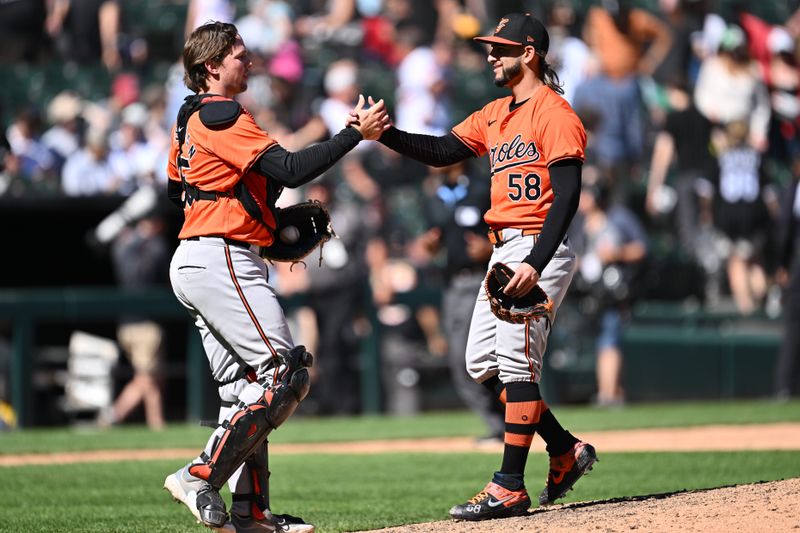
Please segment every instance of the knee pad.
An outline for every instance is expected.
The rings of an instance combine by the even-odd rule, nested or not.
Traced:
[[[307,368],[313,365],[313,356],[300,346],[287,353],[285,367],[277,377],[278,383],[265,391],[265,398],[269,405],[266,415],[269,425],[274,429],[281,425],[296,409],[299,404],[307,395],[310,389],[310,379]]]
[[[263,392],[255,402],[248,404],[239,403],[239,409],[220,425],[225,430],[214,445],[210,455],[205,453],[201,457],[204,462],[192,465],[189,469],[190,474],[206,480],[214,487],[219,490],[236,470],[262,445],[270,432],[280,426],[296,409],[300,402],[308,394],[310,386],[307,368],[313,364],[313,356],[302,346],[297,346],[287,354],[271,385],[263,388]]]

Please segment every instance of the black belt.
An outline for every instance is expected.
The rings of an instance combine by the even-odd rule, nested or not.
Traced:
[[[226,243],[229,245],[238,247],[243,248],[250,249],[251,244],[243,241],[240,241],[223,237],[219,237]],[[183,240],[194,241],[199,241],[201,236],[192,236],[194,237],[189,237]]]

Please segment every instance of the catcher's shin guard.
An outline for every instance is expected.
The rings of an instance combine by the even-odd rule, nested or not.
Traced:
[[[245,460],[245,472],[249,474],[253,490],[251,505],[251,515],[260,519],[264,511],[270,508],[269,493],[269,482],[270,474],[268,463],[268,443],[266,439],[258,449]]]
[[[239,397],[241,409],[232,414],[221,426],[221,433],[213,444],[210,452],[206,451],[200,456],[205,462],[192,464],[188,471],[194,476],[205,480],[215,488],[219,490],[236,470],[261,446],[269,433],[281,425],[296,409],[299,403],[308,393],[310,386],[307,368],[313,364],[313,356],[302,346],[296,346],[285,356],[283,370],[276,378],[276,383],[265,388],[257,383],[250,383]],[[258,395],[252,394],[255,389]]]

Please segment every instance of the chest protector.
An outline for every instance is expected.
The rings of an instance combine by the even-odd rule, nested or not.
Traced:
[[[211,94],[188,95],[178,113],[176,128],[176,135],[178,143],[178,152],[176,164],[181,178],[180,188],[174,186],[172,181],[169,182],[168,194],[170,199],[181,206],[191,206],[194,201],[216,201],[221,197],[235,197],[242,205],[248,214],[272,232],[276,226],[275,203],[281,192],[283,187],[273,183],[273,181],[249,172],[229,191],[203,190],[187,182],[183,169],[188,167],[188,163],[182,155],[188,121],[193,113],[200,112],[199,117],[204,126],[213,130],[221,130],[233,124],[242,112],[241,105],[232,100],[216,101],[211,99]]]

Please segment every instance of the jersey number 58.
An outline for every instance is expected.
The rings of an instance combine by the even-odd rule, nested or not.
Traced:
[[[512,201],[520,201],[523,197],[527,200],[537,200],[541,195],[541,179],[539,175],[534,173],[530,173],[525,175],[512,173],[508,175],[508,187],[509,191],[508,196]]]

